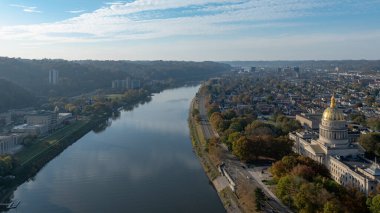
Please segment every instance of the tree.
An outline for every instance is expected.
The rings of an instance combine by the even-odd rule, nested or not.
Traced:
[[[293,143],[289,138],[285,136],[281,136],[276,138],[271,137],[264,137],[267,141],[265,142],[269,144],[268,151],[269,151],[268,156],[276,159],[280,159],[285,156],[290,154],[292,150]]]
[[[220,113],[218,112],[214,112],[210,117],[210,122],[213,127],[218,130],[219,130],[219,126],[222,126],[224,120]]]
[[[322,209],[325,202],[328,197],[324,196],[327,192],[323,189],[319,187],[312,183],[303,183],[300,187],[298,193],[295,195],[294,200],[294,204],[297,209],[301,212],[318,212]]]
[[[369,208],[372,213],[379,213],[380,211],[380,195],[377,195],[372,198],[368,198],[367,204],[369,204]]]
[[[211,117],[212,114],[216,112],[219,112],[219,108],[217,104],[213,104],[209,106],[208,109],[207,113],[208,117]]]
[[[315,171],[310,167],[305,165],[301,165],[299,164],[293,168],[291,172],[292,175],[298,176],[303,178],[311,182],[315,175]]]
[[[233,144],[233,142],[234,142],[239,139],[240,139],[241,135],[239,132],[232,132],[232,133],[228,135],[228,140],[227,138],[228,143]]]
[[[351,120],[356,123],[358,124],[365,125],[366,123],[366,119],[365,115],[358,113],[356,114],[351,115]]]
[[[332,200],[331,200],[325,203],[323,209],[323,213],[343,213],[343,210],[338,200],[334,199]]]
[[[286,205],[292,207],[294,204],[293,196],[297,193],[299,188],[301,184],[305,182],[303,179],[296,177],[288,175],[284,176],[285,177],[280,178],[277,184],[275,193],[282,202]]]
[[[281,161],[284,165],[286,169],[287,172],[290,172],[298,163],[299,165],[298,159],[294,156],[286,156],[284,157],[283,157]]]
[[[243,130],[243,128],[241,124],[239,122],[235,121],[236,122],[231,123],[229,129],[233,129],[231,130],[239,132]]]
[[[243,161],[249,161],[251,158],[250,141],[245,137],[243,136],[238,139],[238,140],[233,142],[232,150],[233,154]]]
[[[287,169],[285,165],[282,161],[278,161],[276,162],[270,167],[270,171],[273,176],[277,179],[279,179],[284,176],[288,173]]]
[[[68,112],[73,112],[77,110],[75,109],[77,109],[75,105],[71,103],[65,105],[65,110],[70,111]]]
[[[270,156],[270,155],[272,148],[270,142],[269,142],[271,137],[254,136],[256,137],[250,137],[250,148],[249,146],[250,152],[250,160],[256,160],[260,157],[258,156]]]
[[[368,119],[367,120],[367,126],[371,128],[371,129],[376,131],[380,131],[380,119],[378,118],[370,118]]]
[[[0,175],[5,175],[9,173],[13,167],[13,160],[11,156],[7,155],[3,156],[0,156]]]
[[[341,199],[342,205],[346,210],[346,212],[365,213],[369,212],[369,211],[366,204],[366,197],[363,193],[352,187],[348,187],[346,190],[346,194],[345,192]]]
[[[222,115],[225,119],[230,120],[236,117],[237,116],[235,111],[231,109],[230,109],[226,110],[226,111],[222,113]]]
[[[250,124],[245,127],[245,133],[249,136],[261,136],[265,135],[278,136],[281,131],[282,130],[279,130],[274,126],[271,124],[266,123],[261,121],[255,120],[257,121],[254,121]]]
[[[360,145],[369,153],[371,154],[375,154],[376,156],[380,156],[380,133],[370,133],[366,134],[361,134],[359,140]]]

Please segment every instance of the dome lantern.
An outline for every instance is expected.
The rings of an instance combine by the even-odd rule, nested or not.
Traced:
[[[336,108],[336,101],[334,95],[331,98],[330,108],[329,106],[323,113],[322,119],[328,121],[341,121],[345,120],[342,112]]]

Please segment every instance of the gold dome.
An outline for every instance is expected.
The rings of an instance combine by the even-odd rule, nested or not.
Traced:
[[[339,120],[344,120],[344,116],[342,112],[340,110],[336,109],[336,105],[335,98],[333,95],[331,98],[330,108],[329,106],[324,112],[322,118],[325,120],[334,121]]]

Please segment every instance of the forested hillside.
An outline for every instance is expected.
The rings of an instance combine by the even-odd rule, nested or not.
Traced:
[[[13,83],[3,79],[0,79],[0,112],[2,112],[7,110],[11,108],[21,108],[31,106],[36,103],[36,98],[29,92],[23,88]]]
[[[126,61],[76,61],[54,60],[31,60],[15,58],[3,58],[0,58],[0,78],[7,79],[18,84],[32,92],[34,95],[47,97],[58,96],[72,96],[98,89],[110,88],[112,80],[121,79],[129,77],[147,82],[153,80],[172,80],[179,82],[207,79],[209,77],[229,70],[230,66],[225,64],[210,62],[190,62],[142,61],[138,62]],[[48,81],[49,70],[54,69],[59,70],[59,85],[50,85]]]

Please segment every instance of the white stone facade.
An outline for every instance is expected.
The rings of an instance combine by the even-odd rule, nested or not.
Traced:
[[[342,113],[337,109],[335,107],[335,98],[332,97],[331,102],[331,106],[324,111],[319,127],[319,137],[317,138],[310,132],[306,133],[304,132],[290,133],[288,137],[294,141],[293,151],[297,153],[308,157],[324,165],[329,169],[332,179],[344,186],[352,186],[356,188],[367,195],[371,192],[375,190],[380,178],[380,170],[378,165],[364,158],[364,156],[358,144],[353,143],[349,140],[347,124]]]

